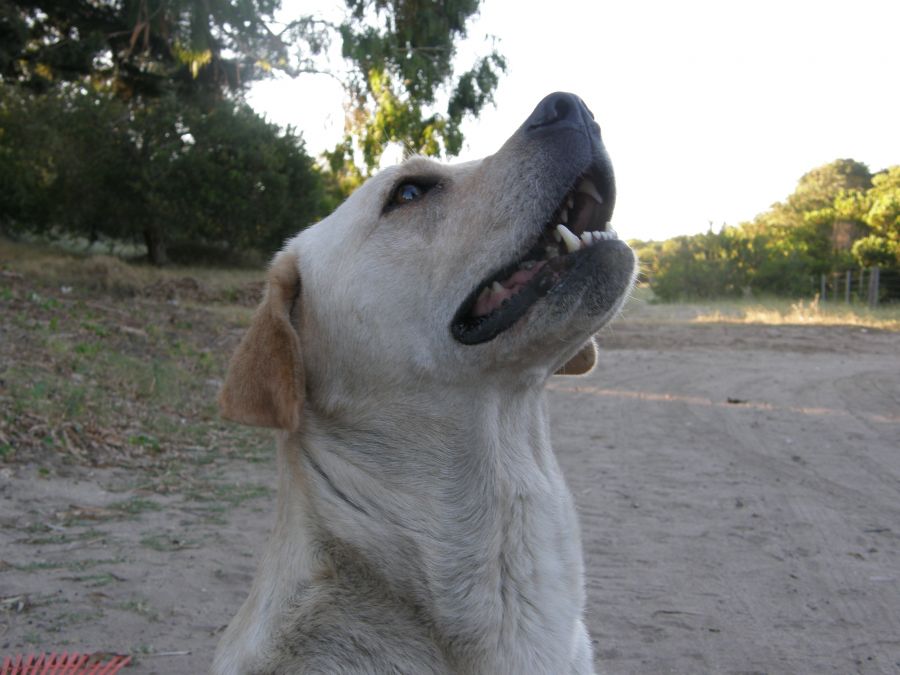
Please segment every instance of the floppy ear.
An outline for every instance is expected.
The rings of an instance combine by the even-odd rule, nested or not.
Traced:
[[[295,302],[299,301],[300,283],[296,254],[283,251],[275,257],[270,267],[264,299],[254,314],[250,327],[231,359],[225,382],[218,399],[221,413],[224,418],[245,424],[294,431],[299,427],[304,395],[304,377],[299,338],[291,322],[291,313]]]
[[[582,375],[591,372],[596,364],[597,360],[597,348],[593,337],[592,336],[577,353],[559,369],[554,373],[557,375]]]

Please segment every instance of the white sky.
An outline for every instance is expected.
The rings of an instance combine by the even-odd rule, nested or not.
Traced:
[[[613,223],[622,238],[662,239],[748,220],[792,192],[799,177],[811,168],[846,156],[860,161],[875,171],[900,162],[900,0],[743,0],[620,0],[613,2],[483,0],[480,16],[469,26],[469,39],[460,51],[459,72],[490,47],[484,36],[493,34],[509,65],[496,93],[496,105],[465,126],[466,146],[460,159],[471,159],[493,153],[548,92],[566,90],[580,94],[597,117],[618,176],[618,201]],[[339,86],[325,76],[309,76],[295,82],[269,82],[255,85],[249,102],[279,124],[291,124],[301,130],[313,155],[333,146],[342,133],[344,99]],[[340,7],[340,0],[284,1],[287,17],[295,6],[308,13],[315,6]]]

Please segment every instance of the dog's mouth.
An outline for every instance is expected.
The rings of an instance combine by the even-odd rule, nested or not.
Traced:
[[[515,324],[537,301],[551,292],[589,249],[617,239],[616,233],[608,226],[613,207],[612,199],[606,198],[600,188],[606,184],[598,171],[590,170],[577,179],[573,188],[569,190],[524,255],[483,280],[463,302],[451,321],[451,332],[456,340],[469,346],[489,341]]]

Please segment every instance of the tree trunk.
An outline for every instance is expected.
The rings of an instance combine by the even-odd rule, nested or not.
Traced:
[[[168,261],[165,243],[161,229],[155,225],[150,225],[145,227],[144,232],[144,237],[148,258],[150,263],[156,266],[160,266],[165,265]]]

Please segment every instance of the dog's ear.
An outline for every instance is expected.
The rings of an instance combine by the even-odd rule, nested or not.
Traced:
[[[291,322],[291,316],[295,303],[299,301],[300,287],[297,258],[294,253],[283,251],[276,256],[270,267],[264,299],[254,314],[250,327],[231,359],[224,385],[219,396],[220,411],[224,418],[245,424],[294,431],[299,427],[304,395],[304,376],[299,337]]]
[[[591,372],[596,364],[597,360],[598,351],[593,337],[591,337],[580,350],[559,369],[554,373],[557,375],[583,375]]]

